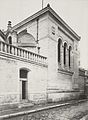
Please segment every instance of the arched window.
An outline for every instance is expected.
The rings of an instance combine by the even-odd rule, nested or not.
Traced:
[[[69,46],[69,68],[71,65],[71,46]]]
[[[9,44],[12,44],[12,37],[10,35],[8,39],[9,40]]]
[[[64,52],[63,50],[64,54],[64,65],[66,65],[66,53],[67,43],[64,43]]]
[[[12,45],[12,37],[10,35],[8,39],[9,44]],[[12,46],[11,45],[10,47],[10,53],[12,53]]]
[[[19,77],[20,75],[21,87],[21,99],[27,99],[27,90],[28,92],[27,87],[27,82],[28,74],[28,70],[24,69],[20,69],[20,73]]]
[[[61,42],[62,42],[60,38],[59,37],[58,44],[58,61],[60,64],[61,60]]]

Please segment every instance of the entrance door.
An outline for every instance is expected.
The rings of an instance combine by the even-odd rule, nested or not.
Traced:
[[[22,81],[22,99],[26,99],[26,81]]]
[[[21,85],[20,86],[21,96],[21,100],[23,100],[23,101],[27,100],[28,96],[28,84],[27,77],[28,71],[23,69],[21,69],[20,72],[20,81]]]

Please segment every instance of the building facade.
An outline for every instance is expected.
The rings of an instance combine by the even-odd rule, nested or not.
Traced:
[[[81,95],[84,93],[84,80],[85,76],[79,77],[79,55],[78,44],[80,40],[80,37],[66,24],[50,6],[49,4],[45,8],[39,11],[16,25],[12,27],[10,21],[9,21],[7,30],[3,33],[1,30],[0,37],[0,76],[1,80],[0,95],[0,104],[13,103],[18,103],[22,101],[25,102],[44,102],[65,100],[72,99],[77,99]],[[80,82],[80,78],[82,78],[82,82]],[[80,85],[81,83],[81,87],[80,89]]]

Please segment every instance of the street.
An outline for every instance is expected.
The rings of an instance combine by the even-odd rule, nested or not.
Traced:
[[[41,108],[45,107],[44,106],[40,108],[40,109],[40,110],[39,111],[37,107],[36,109],[35,107],[36,111],[30,110],[30,112],[28,112],[28,110],[29,108],[26,109],[25,107],[23,110],[25,114],[18,114],[18,116],[15,109],[15,113],[14,112],[12,117],[11,114],[9,117],[5,118],[2,119],[7,120],[88,120],[88,115],[87,117],[88,113],[88,100],[86,101],[85,101],[77,103],[71,105],[71,104],[63,106],[63,105],[58,107],[54,107],[49,109],[44,109],[46,110],[41,109]],[[17,113],[22,112],[22,110],[20,111]],[[15,114],[16,114],[15,117],[14,114]]]

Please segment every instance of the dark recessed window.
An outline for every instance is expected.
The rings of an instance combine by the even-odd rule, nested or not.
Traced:
[[[71,65],[71,46],[69,46],[69,68]]]
[[[60,64],[61,60],[61,44],[62,42],[60,38],[58,41],[58,61]]]
[[[68,44],[64,43],[64,65],[66,65],[66,53],[67,45]]]
[[[20,78],[27,78],[27,75],[28,71],[26,70],[20,70]]]

